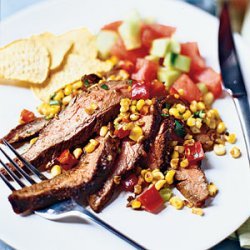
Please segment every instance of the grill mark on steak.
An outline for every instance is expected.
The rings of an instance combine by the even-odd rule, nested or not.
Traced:
[[[97,149],[93,152],[82,156],[77,166],[76,167],[57,176],[52,179],[44,181],[40,183],[15,191],[9,196],[9,200],[12,205],[14,211],[18,214],[46,207],[58,201],[70,198],[71,197],[77,197],[82,192],[88,193],[96,191],[100,187],[104,180],[111,171],[114,164],[117,152],[117,148],[119,145],[119,139],[111,138],[108,134],[106,137],[100,137],[96,138],[100,143]]]
[[[58,115],[58,117],[53,118],[40,133],[38,139],[22,156],[37,168],[43,169],[49,161],[55,158],[64,150],[84,143],[96,132],[104,125],[117,116],[119,112],[120,100],[125,97],[129,97],[130,93],[128,89],[128,81],[111,81],[106,83],[110,90],[105,90],[100,87],[103,83],[92,86],[88,92],[84,92],[73,99],[69,106]],[[98,104],[98,110],[96,110],[94,114],[90,115],[86,113],[85,108],[89,108],[92,103]],[[23,167],[22,163],[18,162],[21,167]],[[6,174],[4,170],[1,171]]]
[[[19,143],[17,142],[22,142],[29,139],[34,136],[38,135],[39,132],[47,125],[48,121],[41,117],[37,118],[36,117],[33,121],[23,124],[21,124],[12,129],[3,139],[7,140],[10,144]],[[2,139],[1,138],[0,143],[2,143]]]
[[[107,179],[101,189],[96,193],[89,196],[88,201],[91,208],[96,212],[100,212],[107,203],[109,202],[113,195],[117,186],[114,182],[114,176],[121,176],[125,175],[134,168],[145,154],[150,143],[151,138],[154,137],[158,129],[160,120],[158,103],[151,107],[150,114],[145,116],[140,119],[146,123],[143,128],[145,140],[142,142],[135,143],[129,140],[125,140],[122,142],[121,151],[115,163],[115,169],[111,176]]]
[[[197,207],[199,207],[203,206],[205,202],[208,198],[209,197],[208,186],[206,178],[204,172],[198,167],[194,167],[190,168],[183,168],[179,170],[176,171],[175,178],[178,182],[176,186],[179,191],[181,192],[184,197]]]

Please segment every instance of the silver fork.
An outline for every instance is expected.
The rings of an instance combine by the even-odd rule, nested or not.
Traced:
[[[98,218],[95,214],[91,212],[83,206],[79,205],[73,198],[63,201],[59,202],[51,206],[44,209],[34,211],[34,213],[46,219],[51,220],[55,220],[64,219],[68,217],[75,216],[86,219],[90,219],[94,222],[106,229],[128,243],[137,249],[146,249],[136,242],[120,232],[108,224],[104,221]],[[37,177],[40,181],[48,179],[35,168],[32,164],[27,161],[5,140],[2,142],[9,148],[31,173]],[[9,161],[19,174],[31,184],[31,185],[37,183],[34,179],[21,168],[19,166],[6,152],[1,146],[0,150],[2,153]],[[5,164],[0,158],[0,163],[9,175],[13,181],[14,181],[22,188],[26,186],[24,182],[11,170],[7,164]],[[0,172],[0,177],[9,188],[11,191],[15,191],[16,189],[6,177]]]

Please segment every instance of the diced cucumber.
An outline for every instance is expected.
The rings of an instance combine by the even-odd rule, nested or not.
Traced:
[[[151,51],[150,49],[150,54],[158,57],[163,58],[169,50],[171,45],[170,43],[170,39],[168,38],[159,38],[161,39],[156,39],[152,42]]]
[[[147,55],[145,58],[145,59],[150,61],[159,62],[159,57],[152,55]]]
[[[109,55],[112,47],[116,41],[118,37],[118,36],[115,32],[111,31],[108,31],[104,30],[99,32],[96,38],[96,45],[99,52],[99,54],[102,59],[106,59]]]
[[[203,95],[207,93],[208,91],[207,87],[205,83],[198,83],[197,86]]]
[[[171,52],[169,54],[168,52],[164,59],[163,65],[169,68],[172,68],[177,69],[184,72],[189,72],[190,70],[191,59],[189,57],[182,55]]]
[[[181,52],[181,48],[180,43],[179,43],[176,41],[172,39],[171,41],[171,45],[170,48],[171,52],[178,54]]]
[[[180,71],[163,67],[160,67],[158,70],[157,76],[159,81],[164,82],[165,85],[167,89],[176,81],[181,74]]]
[[[127,19],[125,19],[123,23],[119,26],[118,31],[122,39],[127,50],[130,50],[138,48],[141,46],[141,39],[140,34],[142,22],[140,17],[137,12],[136,13],[135,11],[131,13]]]

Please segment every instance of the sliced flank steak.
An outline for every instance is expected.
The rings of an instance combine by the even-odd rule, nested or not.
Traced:
[[[14,211],[18,214],[43,208],[56,202],[62,200],[77,196],[84,192],[86,194],[94,192],[99,188],[100,188],[104,181],[110,173],[114,164],[119,145],[119,139],[111,138],[108,134],[106,137],[97,137],[96,139],[100,144],[94,152],[83,155],[76,167],[57,176],[52,179],[43,181],[37,184],[15,191],[9,196],[9,200],[12,205]]]

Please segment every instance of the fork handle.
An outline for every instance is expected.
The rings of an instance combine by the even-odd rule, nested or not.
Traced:
[[[102,220],[86,209],[84,209],[83,213],[85,214],[91,219],[98,224],[111,232],[131,245],[137,249],[144,250],[145,250],[145,248],[131,239],[120,232]]]

